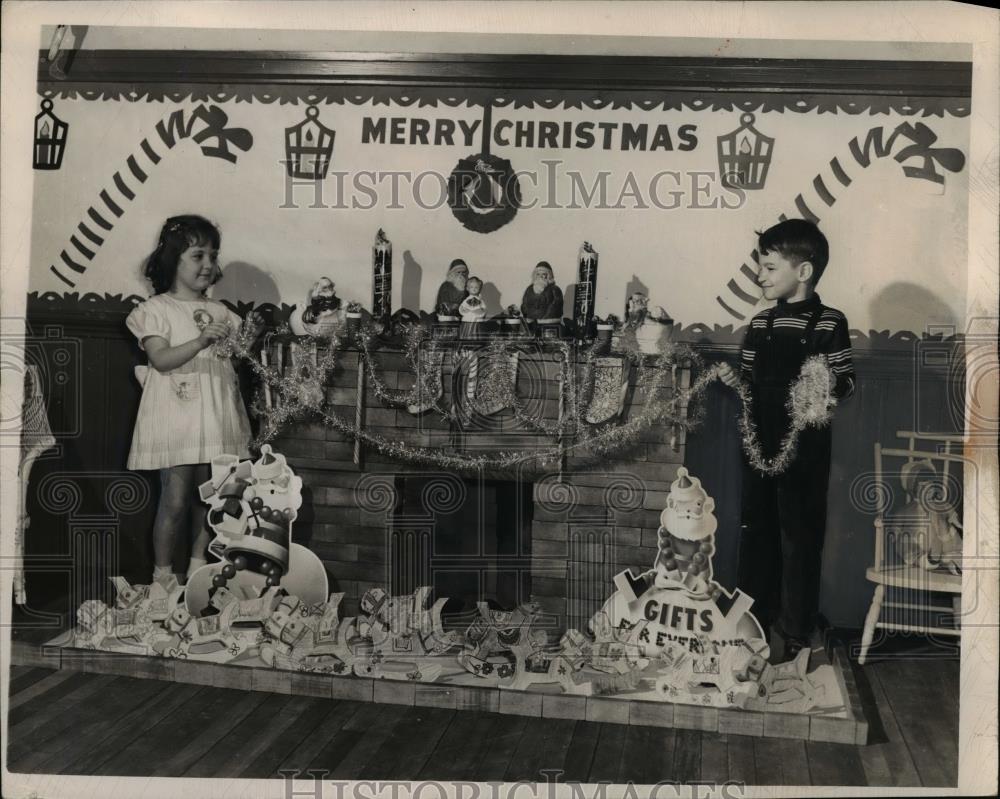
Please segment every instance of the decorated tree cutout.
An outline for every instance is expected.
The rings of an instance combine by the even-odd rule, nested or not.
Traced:
[[[209,606],[221,611],[216,595],[221,588],[238,599],[257,598],[266,589],[280,585],[289,592],[309,604],[323,601],[327,594],[327,578],[322,562],[308,549],[291,541],[291,528],[302,502],[302,479],[294,474],[283,456],[265,444],[257,461],[241,461],[233,455],[217,456],[211,462],[211,479],[199,486],[200,498],[209,505],[208,523],[217,536],[209,545],[209,551],[223,560],[202,567],[192,574],[187,584],[186,605],[193,616],[204,615]]]

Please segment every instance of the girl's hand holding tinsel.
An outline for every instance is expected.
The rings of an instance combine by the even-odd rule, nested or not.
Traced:
[[[202,349],[209,347],[217,342],[226,338],[230,335],[231,329],[228,322],[210,322],[203,329],[197,339]]]
[[[213,342],[213,351],[217,357],[244,357],[245,353],[255,351],[255,344],[265,327],[264,319],[258,312],[251,311],[235,331],[227,322],[225,326],[226,334]]]
[[[252,341],[257,339],[263,331],[265,326],[265,321],[262,315],[256,311],[250,311],[247,315],[244,321],[244,326],[247,332],[246,336],[248,340]]]

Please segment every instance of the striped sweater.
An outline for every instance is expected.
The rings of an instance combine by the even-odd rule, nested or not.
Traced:
[[[771,336],[776,343],[794,344],[794,339],[802,339],[814,310],[820,309],[820,316],[811,335],[812,341],[808,342],[810,353],[824,354],[836,379],[833,395],[841,400],[853,395],[856,381],[852,360],[851,346],[846,316],[838,310],[821,304],[819,295],[815,294],[810,299],[792,303],[781,301],[774,307],[756,314],[751,320],[746,333],[741,354],[741,375],[753,384],[755,363],[767,350],[767,325],[769,315],[774,314]],[[786,365],[797,373],[802,363]],[[794,346],[782,350],[794,351]]]

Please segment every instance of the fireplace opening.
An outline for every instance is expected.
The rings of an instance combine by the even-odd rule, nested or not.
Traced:
[[[463,479],[452,474],[402,475],[397,477],[398,504],[390,526],[389,555],[389,573],[392,595],[407,594],[424,585],[432,586],[434,598],[446,597],[445,615],[467,615],[475,611],[477,602],[487,602],[491,607],[508,609],[529,600],[531,592],[531,528],[533,504],[531,483],[474,478]]]

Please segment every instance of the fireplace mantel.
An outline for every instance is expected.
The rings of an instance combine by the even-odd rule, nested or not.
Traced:
[[[518,598],[541,603],[554,633],[573,627],[582,628],[608,594],[614,574],[627,567],[650,569],[657,551],[657,532],[669,485],[684,460],[685,436],[684,428],[653,425],[639,434],[634,443],[607,458],[576,450],[570,437],[562,463],[545,469],[530,461],[501,475],[466,473],[398,461],[356,444],[345,435],[318,423],[301,423],[287,429],[274,445],[285,454],[310,490],[294,533],[323,559],[336,583],[334,590],[345,592],[345,612],[353,612],[361,595],[369,588],[389,584],[398,570],[400,529],[422,527],[419,519],[399,517],[401,479],[411,474],[438,479],[447,493],[451,481],[501,478],[530,485],[529,532],[515,558],[530,567],[530,595]],[[341,417],[360,419],[365,429],[414,445],[461,453],[551,447],[554,438],[523,427],[509,409],[472,423],[457,413],[447,418],[433,411],[418,415],[382,401],[372,386],[373,375],[356,349],[344,348],[326,384],[326,400]],[[518,390],[547,420],[558,418],[562,351],[541,341],[538,351],[519,357]],[[450,345],[441,366],[442,394],[438,404],[448,409],[461,403],[470,346]],[[390,347],[374,350],[378,380],[391,389],[409,389],[415,378],[402,350]],[[668,393],[689,387],[690,369],[680,368],[660,376]],[[646,399],[631,373],[624,416],[640,412]],[[424,512],[425,527],[432,528],[436,510],[431,502]],[[605,356],[610,360],[622,357],[613,350]]]

